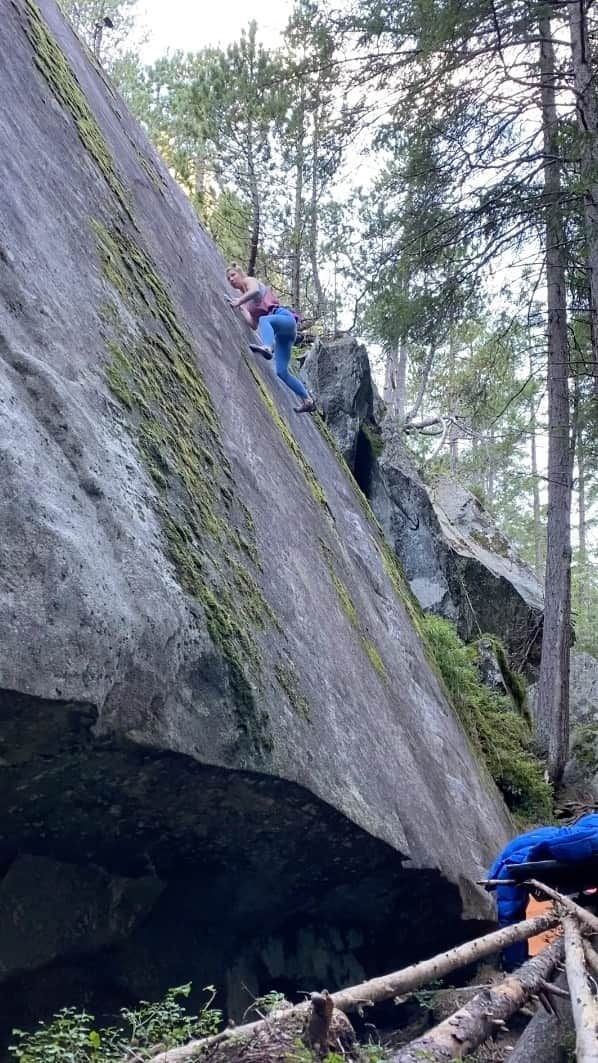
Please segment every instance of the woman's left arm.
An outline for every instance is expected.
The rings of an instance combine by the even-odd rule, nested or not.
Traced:
[[[241,296],[232,302],[232,307],[242,307],[244,304],[259,298],[260,296],[260,286],[257,280],[252,277],[247,277],[246,282],[248,286],[248,290]]]

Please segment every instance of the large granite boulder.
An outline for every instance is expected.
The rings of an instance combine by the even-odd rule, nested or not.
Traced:
[[[105,895],[86,908],[78,938],[59,931],[64,915],[44,906],[46,949],[31,963],[22,955],[5,962],[4,1031],[73,1000],[114,1013],[116,1005],[185,981],[217,984],[237,1012],[243,983],[258,990],[310,988],[325,972],[330,989],[357,971],[374,974],[464,936],[492,914],[487,896],[473,884],[508,838],[510,823],[500,797],[480,767],[429,663],[401,572],[316,419],[294,416],[293,398],[265,363],[251,361],[246,326],[225,302],[224,264],[186,199],[51,0],[14,0],[0,22],[2,98],[12,103],[0,111],[0,467],[2,479],[0,506],[0,861],[9,920],[19,860],[37,861],[39,880],[21,875],[24,911],[54,878],[56,863],[96,869],[103,889],[123,880],[155,883],[131,924],[117,922]]]

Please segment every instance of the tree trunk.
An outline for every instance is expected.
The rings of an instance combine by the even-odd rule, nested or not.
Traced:
[[[299,312],[301,304],[301,256],[303,213],[303,194],[305,155],[304,150],[304,103],[302,94],[299,111],[299,124],[296,149],[296,172],[295,195],[293,225],[291,273],[291,298],[293,307]]]
[[[543,576],[542,541],[541,510],[537,453],[537,437],[536,400],[533,396],[530,400],[530,436],[533,520],[534,567],[537,579],[542,580]],[[530,377],[533,371],[532,359],[530,353]]]
[[[405,339],[401,339],[399,346],[388,353],[385,369],[384,398],[389,413],[403,424],[405,420],[406,383],[408,356],[408,349]]]
[[[455,344],[453,331],[451,328],[449,336],[448,392],[448,415],[450,423],[448,437],[450,470],[452,475],[456,476],[458,469],[458,449],[459,433],[455,419],[457,411],[457,398],[455,388]]]
[[[477,994],[463,1007],[423,1036],[412,1042],[390,1057],[390,1063],[442,1063],[446,1060],[465,1057],[496,1032],[498,1026],[515,1013],[537,992],[550,977],[562,953],[563,944],[560,938],[501,982]]]
[[[340,1011],[347,1012],[372,1004],[390,1000],[401,994],[411,992],[462,967],[496,954],[510,945],[551,929],[558,924],[557,916],[543,915],[502,929],[456,947],[429,959],[385,976],[376,978],[332,994],[333,1006]],[[272,1023],[298,1013],[305,1016],[307,1005],[303,1003],[280,1012],[276,1016],[224,1030],[220,1034],[194,1041],[154,1057],[152,1063],[181,1063],[185,1060],[200,1057],[208,1046],[232,1038],[250,1039],[266,1022]]]
[[[418,413],[423,403],[428,382],[435,354],[435,348],[431,345],[422,369],[416,398],[412,407],[405,415],[405,422],[408,423],[414,420]]]
[[[583,435],[583,419],[581,415],[581,394],[579,374],[575,374],[575,400],[574,404],[575,414],[575,455],[577,466],[578,533],[578,555],[576,599],[575,605],[579,615],[584,615],[587,598],[586,585],[588,559],[587,544],[586,468],[586,456]]]
[[[250,124],[247,141],[247,157],[250,195],[251,203],[251,222],[249,252],[247,269],[247,273],[251,276],[255,275],[258,254],[260,233],[260,196],[254,162],[252,141],[253,133]]]
[[[598,174],[598,105],[595,88],[595,71],[592,64],[591,47],[588,35],[587,12],[586,0],[573,0],[566,5],[569,21],[576,102],[576,113],[581,146],[580,170],[583,189],[586,253],[588,272],[594,391],[598,394]]]
[[[488,505],[492,508],[495,501],[496,486],[495,475],[495,460],[493,452],[495,437],[494,427],[491,426],[487,435],[486,448],[487,470],[487,475],[486,496]]]
[[[317,320],[322,314],[324,304],[324,297],[319,274],[318,259],[318,227],[317,222],[318,200],[318,177],[320,128],[319,123],[319,106],[316,106],[314,112],[314,122],[312,156],[310,217],[309,236],[309,252],[315,296],[314,316]]]
[[[572,1006],[573,1016],[576,1033],[576,1063],[598,1063],[598,1002],[591,992],[589,987],[582,939],[578,924],[572,916],[565,916],[563,920],[566,970]]]
[[[546,262],[548,317],[548,503],[544,622],[536,723],[539,744],[548,757],[548,772],[552,781],[559,781],[567,758],[569,735],[570,578],[571,568],[570,525],[572,466],[568,377],[569,362],[567,328],[564,231],[560,200],[561,191],[558,124],[555,96],[555,67],[550,18],[540,18],[540,56],[544,167],[544,205],[546,232]]]

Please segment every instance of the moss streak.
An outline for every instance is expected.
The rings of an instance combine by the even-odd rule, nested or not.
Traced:
[[[286,425],[260,375],[250,361],[246,358],[246,363],[256,383],[260,397],[281,435],[288,448],[297,462],[305,478],[311,493],[315,501],[329,511],[328,503],[324,492],[311,466],[304,456],[298,443]]]
[[[251,513],[236,498],[231,468],[222,446],[216,413],[208,390],[198,369],[194,349],[179,321],[171,299],[150,258],[122,227],[108,228],[96,219],[92,224],[104,277],[134,323],[129,332],[123,322],[108,325],[113,335],[107,340],[108,363],[105,372],[111,389],[126,409],[143,461],[158,490],[158,506],[170,556],[183,589],[202,603],[210,636],[227,663],[240,741],[253,756],[267,753],[272,745],[267,714],[259,707],[260,653],[256,633],[278,621],[262,594],[252,570],[258,568]]]
[[[386,678],[386,670],[383,662],[374,644],[363,634],[360,619],[355,605],[344,582],[338,575],[334,553],[324,540],[320,538],[320,542],[325,562],[327,567],[340,604],[352,627],[358,634],[361,647],[368,657],[375,670],[382,679]]]
[[[130,197],[117,170],[108,146],[77,79],[66,57],[48,28],[34,0],[24,0],[27,19],[26,31],[34,50],[34,61],[51,88],[56,98],[71,116],[83,145],[102,173],[110,189],[125,212],[130,217]]]

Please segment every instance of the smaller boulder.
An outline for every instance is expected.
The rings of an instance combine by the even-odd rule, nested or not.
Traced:
[[[329,428],[342,454],[352,470],[354,469],[359,431],[364,422],[373,419],[374,393],[367,350],[351,336],[328,343],[316,340],[304,363],[302,374],[308,386],[315,394]]]

